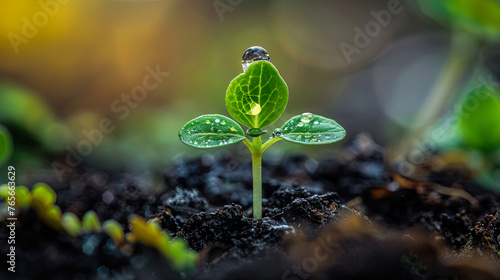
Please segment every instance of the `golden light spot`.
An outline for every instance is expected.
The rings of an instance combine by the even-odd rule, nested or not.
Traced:
[[[256,115],[260,113],[261,112],[261,108],[260,104],[256,103],[255,102],[252,106],[250,111],[249,112],[250,115]]]

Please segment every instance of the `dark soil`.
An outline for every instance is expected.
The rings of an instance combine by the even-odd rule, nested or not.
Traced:
[[[139,244],[118,249],[105,233],[89,234],[74,238],[45,226],[32,210],[21,213],[16,231],[16,274],[6,274],[7,244],[0,244],[3,279],[59,279],[180,279],[184,278],[207,279],[500,279],[500,219],[497,213],[500,208],[500,196],[480,188],[470,182],[458,170],[448,169],[437,172],[428,166],[414,167],[427,176],[416,179],[389,168],[383,148],[373,143],[369,137],[361,135],[346,148],[317,162],[305,156],[292,156],[279,163],[263,160],[263,220],[251,219],[252,183],[250,163],[230,156],[205,156],[193,159],[180,158],[165,171],[162,184],[155,184],[135,174],[110,174],[86,168],[63,184],[55,187],[58,197],[56,204],[65,212],[70,211],[81,217],[87,210],[95,210],[101,220],[116,219],[128,232],[127,217],[134,213],[156,221],[175,238],[184,238],[200,255],[197,270],[188,275],[170,271],[167,261],[155,250]],[[6,240],[8,229],[0,228],[0,240]]]

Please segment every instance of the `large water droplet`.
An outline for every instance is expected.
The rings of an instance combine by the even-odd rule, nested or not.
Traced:
[[[273,139],[275,137],[281,137],[283,135],[282,130],[281,128],[277,128],[273,131],[272,135]]]
[[[259,46],[255,46],[248,48],[244,53],[242,57],[242,67],[245,72],[249,65],[256,61],[265,60],[270,62],[270,58],[268,52],[263,48]]]
[[[249,112],[247,113],[251,115],[256,115],[260,113],[261,112],[261,108],[260,104],[257,103],[253,103],[251,108]]]
[[[301,121],[305,123],[309,123],[314,117],[315,116],[311,113],[303,113],[300,118]]]

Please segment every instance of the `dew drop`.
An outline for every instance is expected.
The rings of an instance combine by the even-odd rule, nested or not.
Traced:
[[[215,123],[220,123],[220,120],[219,119],[215,119]]]
[[[283,135],[282,130],[281,128],[277,128],[273,131],[272,135],[273,139],[275,137],[281,137]]]
[[[195,140],[193,144],[196,145],[199,143],[196,141]]]
[[[261,108],[260,104],[257,103],[253,103],[251,108],[249,112],[247,113],[251,115],[256,115],[260,113],[261,112]]]
[[[314,123],[312,124],[318,125],[320,123],[318,121],[314,121]]]
[[[206,124],[210,124],[211,123],[210,120],[207,119],[205,122]]]
[[[311,113],[303,113],[300,118],[301,122],[308,123],[314,118],[314,115]]]
[[[221,122],[222,125],[226,125],[226,123],[223,119]]]
[[[232,132],[236,132],[237,131],[234,127],[230,127],[230,129]]]
[[[246,70],[249,66],[251,64],[256,61],[262,61],[260,60],[270,61],[270,58],[268,52],[263,48],[259,46],[255,46],[248,48],[244,53],[242,57],[242,63],[243,71],[247,71]]]
[[[301,122],[296,126],[301,127],[305,126],[304,125],[304,124],[305,123]]]

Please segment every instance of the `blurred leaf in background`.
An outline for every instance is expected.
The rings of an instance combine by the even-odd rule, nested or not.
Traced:
[[[420,2],[424,12],[439,22],[446,25],[450,26],[454,29],[460,29],[471,33],[479,37],[498,40],[500,35],[500,1],[496,0],[424,0]]]
[[[2,125],[0,125],[0,167],[4,165],[9,159],[12,153],[13,148],[11,136],[8,130]]]
[[[0,80],[0,122],[7,126],[15,134],[20,134],[16,138],[16,143],[29,143],[32,141],[49,151],[56,152],[62,150],[69,140],[69,135],[67,129],[64,124],[57,119],[51,110],[42,99],[29,89],[4,80]]]
[[[458,127],[464,143],[467,147],[473,148],[486,153],[492,152],[500,148],[500,89],[495,87],[482,86],[468,93],[462,102],[458,117]]]

